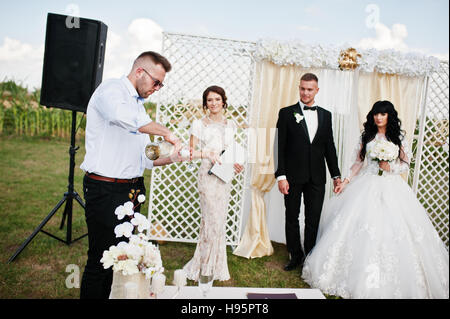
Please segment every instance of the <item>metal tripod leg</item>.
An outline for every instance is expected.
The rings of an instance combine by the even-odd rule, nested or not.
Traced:
[[[81,206],[84,210],[85,209],[85,205],[83,201],[80,196],[79,196],[77,192],[73,192],[70,197],[75,199]],[[67,216],[68,212],[67,204],[66,203],[66,207],[63,214],[60,226],[61,231],[62,230],[64,226],[65,220]],[[67,194],[69,193],[65,193],[65,195],[69,195]],[[68,197],[70,196],[66,196]]]
[[[72,111],[71,145],[69,149],[70,159],[69,171],[68,182],[69,180],[68,190],[64,195],[62,200],[57,204],[49,214],[11,257],[8,261],[8,263],[12,262],[16,258],[38,233],[40,231],[68,245],[86,236],[86,234],[72,241],[72,218],[73,198],[85,209],[85,205],[79,195],[74,190],[73,184],[74,180],[75,154],[79,147],[75,147],[76,121],[76,111]],[[67,229],[66,240],[63,240],[49,233],[42,229],[46,224],[63,204],[66,201],[66,205],[60,227],[62,230],[66,217],[68,222]]]
[[[25,248],[37,234],[46,224],[53,216],[63,204],[67,199],[66,193],[56,206],[55,206],[49,214],[33,232],[23,243],[16,252],[12,255],[8,261],[8,263],[12,262]]]

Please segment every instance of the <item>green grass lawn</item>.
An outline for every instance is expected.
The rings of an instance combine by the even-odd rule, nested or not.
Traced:
[[[68,265],[77,265],[82,275],[87,256],[88,240],[84,238],[70,246],[64,244],[40,232],[14,262],[8,264],[7,261],[59,201],[67,190],[69,166],[69,141],[52,138],[46,139],[34,137],[13,137],[0,135],[0,247],[2,251],[0,262],[0,298],[79,298],[79,288],[66,288],[66,278],[71,274],[65,270]],[[275,253],[271,256],[249,260],[232,254],[229,246],[227,250],[231,280],[224,282],[215,282],[216,286],[307,288],[307,284],[302,281],[298,271],[286,272],[282,269],[287,260],[286,245],[273,243]],[[167,242],[160,246],[167,283],[171,283],[174,270],[181,268],[193,256],[195,244]],[[84,219],[84,212],[78,204],[74,202],[73,231],[73,239],[83,235],[87,230]],[[84,157],[84,141],[77,141],[76,145],[80,147],[76,157],[74,189],[82,196],[82,182],[83,172],[79,167]],[[63,210],[63,206],[43,229],[65,239],[65,229],[59,230]],[[148,210],[148,203],[145,203],[141,211],[146,214]],[[145,175],[146,182],[150,183],[150,170]],[[188,281],[188,285],[193,285],[193,281]]]

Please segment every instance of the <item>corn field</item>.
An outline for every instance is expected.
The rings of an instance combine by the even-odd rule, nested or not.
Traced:
[[[40,105],[40,89],[30,92],[13,81],[0,82],[0,135],[34,136],[47,137],[70,138],[72,121],[72,111],[57,108],[53,108]],[[77,119],[77,137],[84,137],[86,121],[84,113],[79,113]],[[156,104],[149,102],[144,105],[151,118],[155,119]]]

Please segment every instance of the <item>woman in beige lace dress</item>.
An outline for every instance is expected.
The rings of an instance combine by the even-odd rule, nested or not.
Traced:
[[[208,172],[214,163],[220,163],[220,153],[234,141],[234,134],[236,127],[233,121],[225,119],[224,112],[227,106],[225,91],[221,87],[211,86],[203,92],[203,107],[207,114],[204,118],[192,122],[190,144],[193,159],[200,158],[201,164],[198,175],[198,183],[201,211],[201,222],[197,246],[193,257],[184,267],[187,277],[192,280],[198,281],[200,268],[202,268],[202,275],[213,276],[214,280],[226,280],[230,279],[227,262],[225,224],[228,211],[228,204],[230,192],[230,183],[226,183],[214,175],[209,175]],[[235,173],[240,173],[244,167],[238,164],[234,164]]]

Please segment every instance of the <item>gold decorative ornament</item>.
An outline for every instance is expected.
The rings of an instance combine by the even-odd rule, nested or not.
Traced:
[[[346,50],[342,50],[340,54],[338,62],[339,62],[339,66],[341,70],[353,70],[359,66],[358,60],[357,59],[363,57],[359,54],[355,48],[349,48]]]
[[[427,138],[426,144],[429,145],[433,145],[437,147],[440,147],[446,144],[449,136],[449,120],[447,119],[439,120],[435,119],[437,120],[431,120],[432,125],[431,123],[433,129],[432,136]]]

